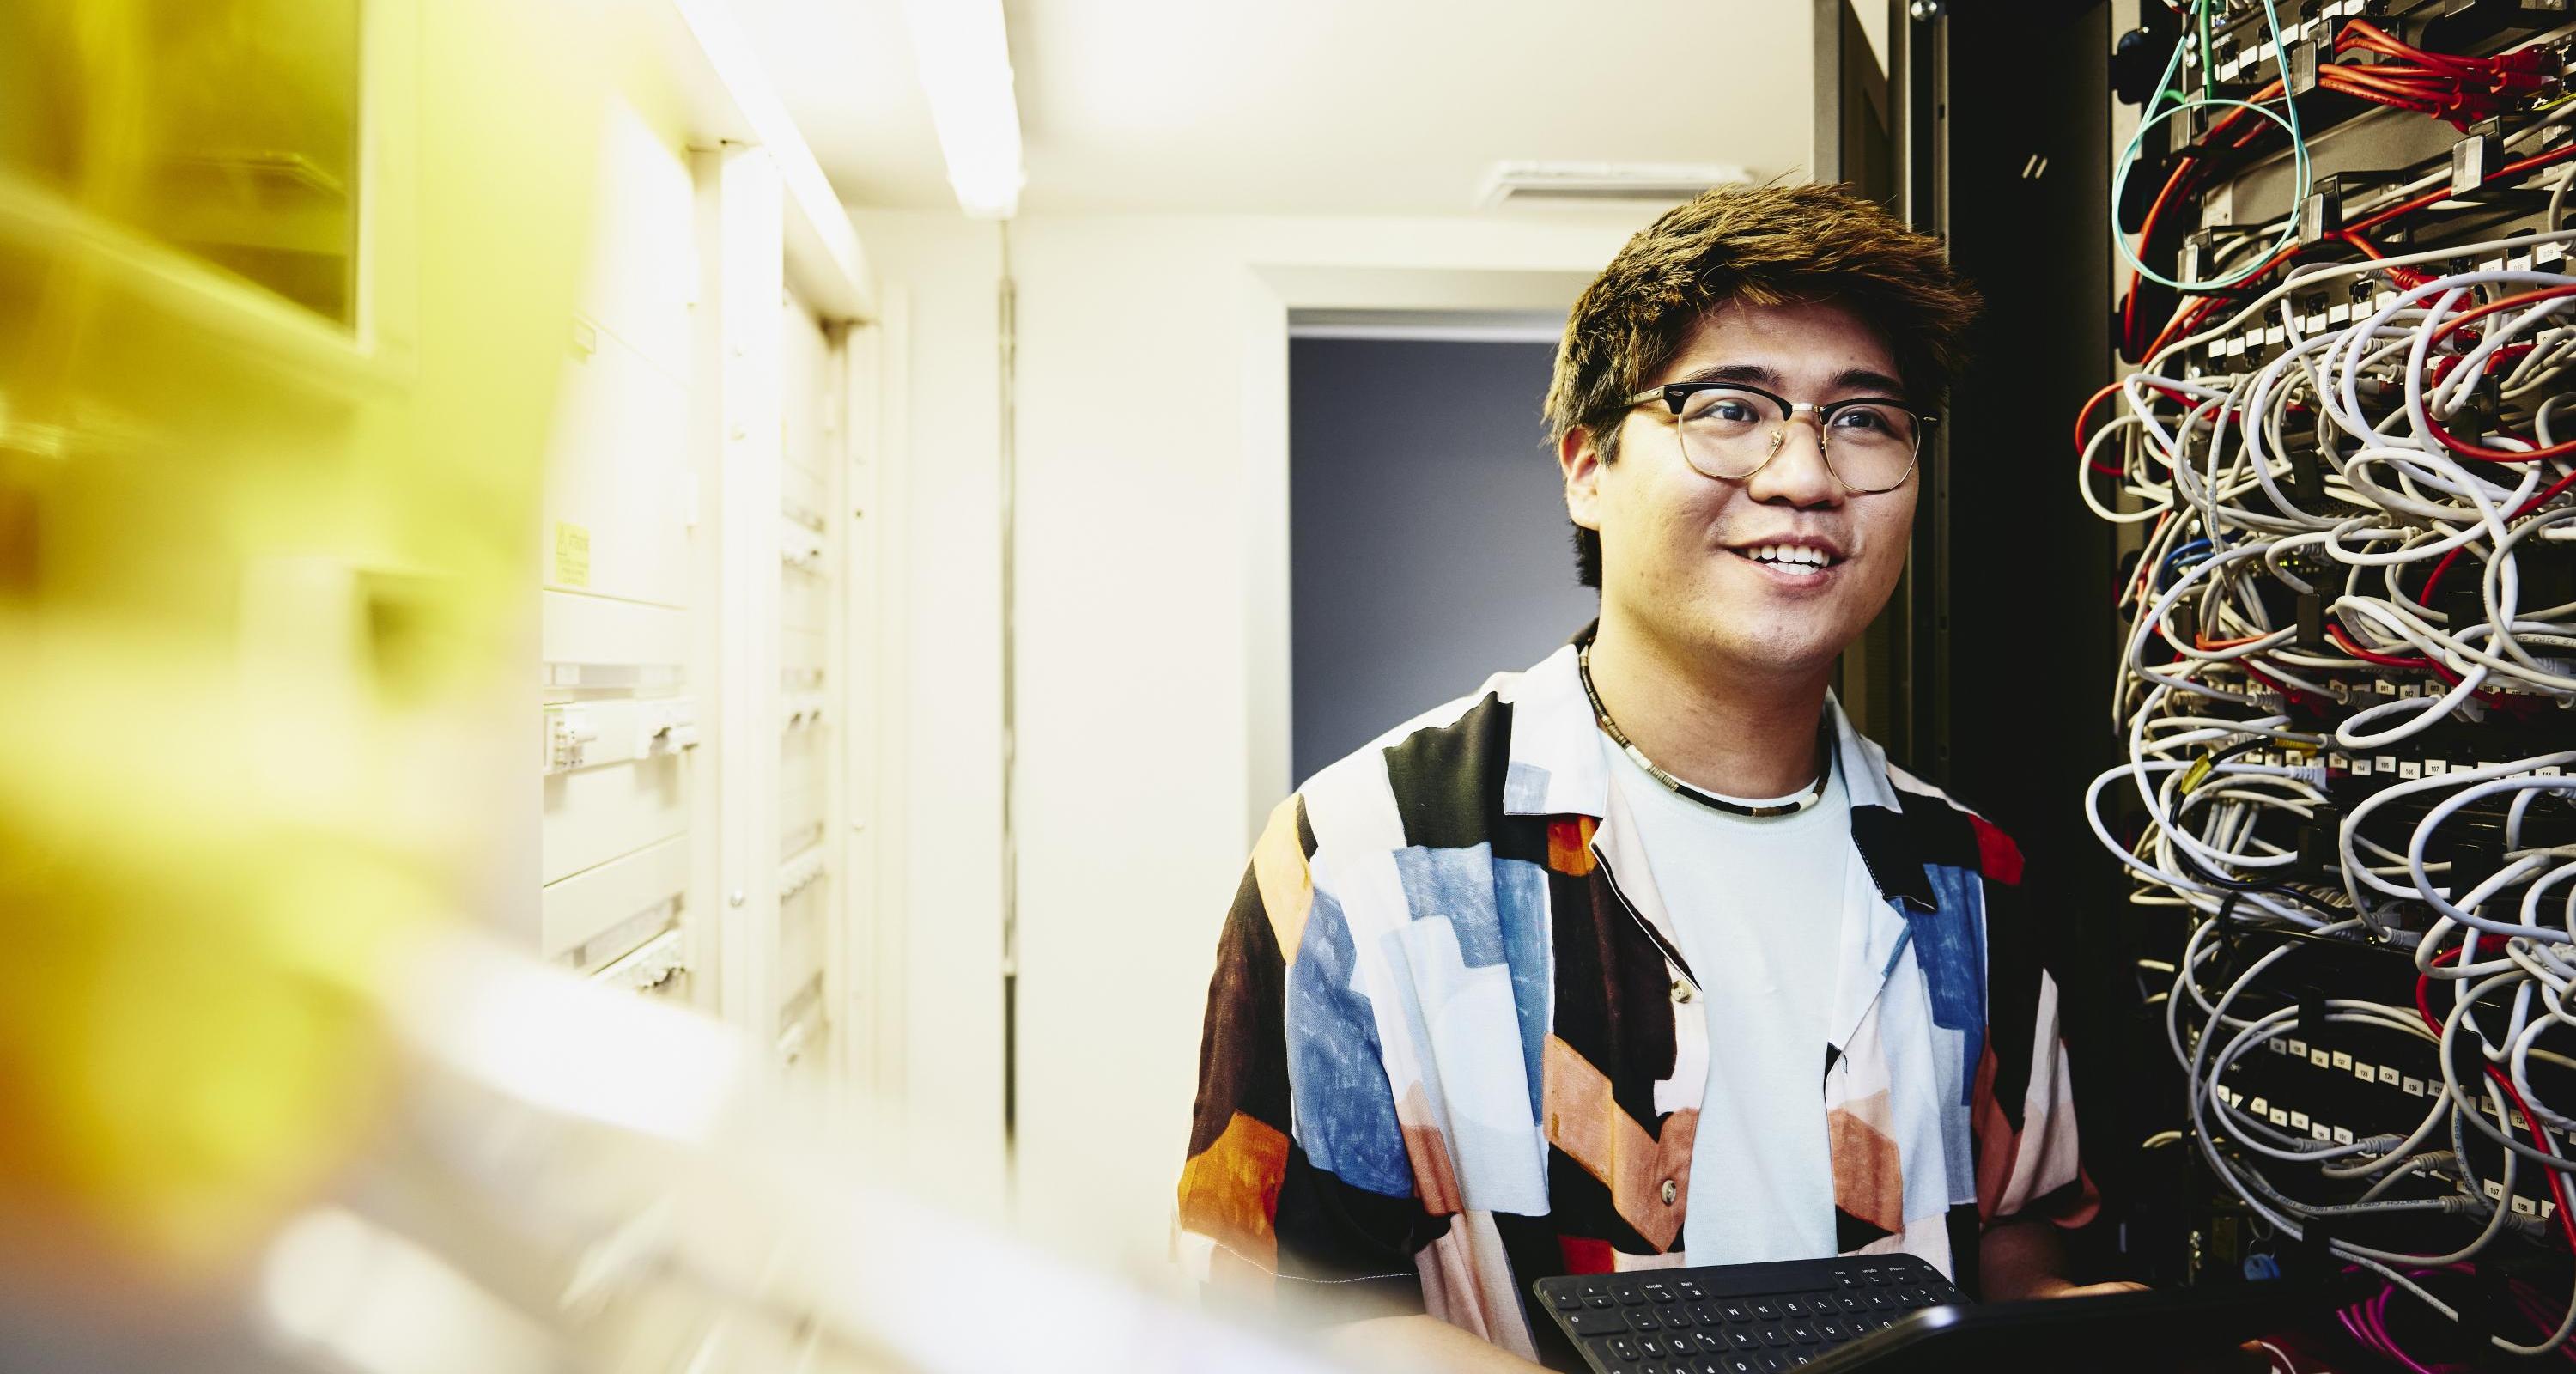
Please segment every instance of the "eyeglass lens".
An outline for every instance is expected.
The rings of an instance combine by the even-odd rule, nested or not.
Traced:
[[[1684,455],[1693,466],[1712,477],[1739,478],[1754,472],[1772,457],[1781,431],[1789,422],[1777,403],[1758,393],[1721,387],[1692,392],[1678,417]],[[1916,457],[1920,425],[1915,415],[1896,405],[1866,401],[1841,405],[1820,418],[1827,467],[1847,486],[1867,493],[1902,485]]]

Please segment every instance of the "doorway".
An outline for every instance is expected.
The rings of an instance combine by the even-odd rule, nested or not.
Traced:
[[[1597,613],[1597,594],[1578,584],[1559,477],[1540,412],[1563,316],[1522,311],[1303,311],[1292,314],[1289,351],[1290,455],[1291,763],[1298,782],[1410,718],[1475,689],[1493,672],[1525,669],[1565,642]]]

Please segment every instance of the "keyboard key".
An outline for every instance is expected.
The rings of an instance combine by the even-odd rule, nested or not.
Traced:
[[[1760,1321],[1775,1322],[1781,1319],[1783,1314],[1775,1302],[1766,1299],[1756,1298],[1749,1303],[1755,1318]]]
[[[1788,1364],[1793,1367],[1804,1366],[1813,1363],[1815,1357],[1814,1353],[1802,1350],[1790,1352],[1787,1359]]]
[[[1631,1306],[1643,1305],[1647,1301],[1640,1286],[1632,1282],[1623,1282],[1612,1285],[1612,1294],[1620,1304]]]
[[[1697,1283],[1685,1281],[1675,1285],[1675,1289],[1682,1301],[1696,1304],[1706,1301],[1706,1294]]]
[[[1787,1334],[1777,1326],[1761,1328],[1758,1335],[1765,1346],[1776,1348],[1790,1344]]]
[[[1561,1289],[1552,1294],[1551,1301],[1558,1310],[1571,1312],[1583,1309],[1583,1298],[1580,1293],[1570,1289]]]
[[[1767,1353],[1760,1357],[1760,1365],[1766,1374],[1783,1374],[1790,1366],[1783,1356]]]
[[[1726,1340],[1731,1349],[1738,1352],[1747,1352],[1758,1351],[1760,1347],[1760,1340],[1750,1330],[1731,1330],[1726,1333]]]
[[[1644,1308],[1625,1309],[1628,1326],[1633,1331],[1641,1333],[1655,1332],[1661,1329],[1651,1310]]]
[[[1865,1310],[1866,1305],[1859,1296],[1847,1293],[1836,1296],[1836,1304],[1844,1313],[1857,1313]]]
[[[1602,1309],[1611,1307],[1615,1305],[1613,1299],[1605,1293],[1592,1293],[1585,1295],[1584,1302],[1587,1307],[1595,1309]]]
[[[1624,1315],[1616,1310],[1603,1311],[1588,1309],[1578,1312],[1565,1314],[1564,1321],[1569,1330],[1579,1336],[1624,1334],[1629,1329]]]
[[[1683,1329],[1691,1326],[1691,1318],[1687,1309],[1676,1303],[1655,1309],[1659,1318],[1667,1329]]]
[[[1802,1345],[1810,1345],[1818,1343],[1820,1336],[1811,1322],[1797,1321],[1789,1324],[1786,1329],[1791,1340]]]
[[[1648,1283],[1643,1285],[1641,1291],[1650,1302],[1660,1305],[1676,1301],[1676,1296],[1668,1285],[1660,1283]]]
[[[1756,1358],[1743,1355],[1732,1355],[1720,1361],[1718,1366],[1728,1374],[1760,1374],[1761,1366]]]
[[[1700,1339],[1687,1333],[1677,1333],[1667,1332],[1664,1338],[1667,1351],[1674,1356],[1689,1356],[1699,1354],[1701,1349]]]
[[[1720,1326],[1722,1320],[1715,1305],[1702,1303],[1689,1309],[1696,1324],[1703,1328],[1712,1328]]]
[[[1810,1307],[1804,1299],[1796,1297],[1788,1297],[1780,1300],[1778,1306],[1784,1316],[1792,1318],[1802,1318],[1812,1315]]]
[[[1636,1344],[1646,1358],[1658,1360],[1665,1358],[1670,1352],[1664,1339],[1657,1335],[1641,1335],[1636,1338]]]
[[[1844,1321],[1836,1318],[1826,1317],[1814,1321],[1814,1327],[1818,1334],[1827,1341],[1839,1342],[1851,1338],[1852,1332]]]
[[[1724,1302],[1718,1309],[1727,1322],[1740,1324],[1752,1322],[1755,1317],[1750,1305],[1740,1300]]]
[[[1610,1339],[1606,1344],[1612,1354],[1616,1355],[1622,1362],[1633,1362],[1644,1358],[1643,1354],[1633,1338],[1621,1336]]]

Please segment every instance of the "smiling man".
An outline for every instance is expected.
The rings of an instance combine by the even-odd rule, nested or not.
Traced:
[[[1719,190],[1670,212],[1629,242],[1573,309],[1547,401],[1583,580],[1602,592],[1599,621],[1546,661],[1403,725],[1317,775],[1272,815],[1221,936],[1178,1220],[1211,1280],[1326,1313],[1351,1351],[1452,1368],[1578,1366],[1529,1297],[1529,1281],[1550,1274],[1908,1251],[1990,1298],[2068,1293],[2054,1228],[2090,1217],[2055,1006],[2011,841],[1857,736],[1828,692],[1835,659],[1885,604],[1905,563],[1924,447],[1977,302],[1933,241],[1836,187]],[[1682,1369],[1731,1354],[1690,1340]]]

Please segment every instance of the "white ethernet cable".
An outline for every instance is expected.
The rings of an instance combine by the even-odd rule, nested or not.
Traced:
[[[2181,911],[2192,923],[2162,1001],[2169,1044],[2189,1083],[2190,1136],[2217,1177],[2258,1217],[2293,1237],[2330,1223],[2329,1252],[2371,1269],[2447,1316],[2458,1315],[2401,1271],[2474,1258],[2509,1232],[2529,1236],[2546,1223],[2517,1211],[2517,1180],[2576,1173],[2576,1111],[2543,1098],[2576,1063],[2576,847],[2536,826],[2576,797],[2576,748],[2549,748],[2548,734],[2576,744],[2576,606],[2533,603],[2530,558],[2576,558],[2576,452],[2496,464],[2443,438],[2508,458],[2562,443],[2576,382],[2576,275],[2526,267],[2535,247],[2576,242],[2576,229],[2296,271],[2213,325],[2162,348],[2115,390],[2121,407],[2084,438],[2076,476],[2083,501],[2103,520],[2145,526],[2144,549],[2118,601],[2130,621],[2111,697],[2129,759],[2092,780],[2086,820],[2134,881],[2139,906]],[[2258,1047],[2276,1048],[2314,1020],[2389,1037],[2440,1059],[2425,1111],[2397,1134],[2325,1142],[2243,1106],[2225,1081]],[[2265,928],[2308,939],[2372,939],[2411,956],[2417,975],[2457,994],[2433,1026],[2412,1006],[2310,994],[2305,1007],[2276,985],[2296,939],[2238,954],[2235,931]],[[2376,1218],[2447,1215],[2478,1223],[2449,1254],[2413,1254],[2364,1243]],[[2340,810],[2329,781],[2437,738],[2431,762]],[[2443,759],[2446,722],[2499,720],[2516,756]],[[2411,272],[2320,329],[2315,294],[2393,268]],[[2244,371],[2186,370],[2205,347],[2271,329],[2261,365]],[[2440,852],[2469,815],[2506,818],[2474,870]],[[2144,819],[2133,841],[2117,836],[2102,799],[2126,782]],[[2574,1295],[2564,1321],[2535,1344],[2491,1336],[2496,1348],[2529,1355],[2559,1349],[2576,1329]],[[2465,1151],[2473,1142],[2503,1164],[2482,1186]],[[2564,289],[2570,294],[2499,305],[2525,292]],[[2285,622],[2285,602],[2303,597],[2298,626]]]

